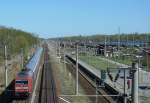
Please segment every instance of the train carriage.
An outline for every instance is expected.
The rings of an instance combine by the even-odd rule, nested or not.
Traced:
[[[43,48],[38,48],[35,52],[31,59],[29,61],[25,66],[25,69],[19,73],[17,75],[15,79],[15,97],[19,97],[18,98],[22,97],[26,97],[30,95],[32,93],[36,79],[39,68],[40,63],[43,51]]]

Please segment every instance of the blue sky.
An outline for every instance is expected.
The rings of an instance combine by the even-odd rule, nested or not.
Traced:
[[[120,25],[121,31],[122,33],[141,32],[150,32],[150,0],[0,0],[0,25],[3,25],[8,27],[12,27],[39,34],[40,37],[48,38],[49,37],[58,37],[63,36],[80,35],[103,34],[103,33],[107,34],[111,34],[116,33],[119,31],[117,29]]]

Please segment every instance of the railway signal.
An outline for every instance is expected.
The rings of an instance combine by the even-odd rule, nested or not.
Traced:
[[[104,82],[106,79],[106,71],[105,70],[101,70],[101,77],[102,83],[101,81],[101,86],[104,86]]]
[[[107,69],[108,75],[110,80],[115,83],[119,78],[120,77],[120,73],[121,71],[120,70],[122,69],[123,71],[123,77],[124,81],[123,79],[124,84],[123,82],[124,86],[123,84],[124,88],[123,86],[123,92],[122,97],[123,95],[123,100],[124,102],[122,103],[126,103],[127,101],[127,96],[128,96],[126,92],[126,79],[127,77],[126,70],[129,69],[131,70],[131,67],[126,68],[108,68]],[[115,74],[115,78],[113,78],[112,74],[110,70],[110,69],[115,70],[116,69],[117,70],[118,69],[118,71],[116,75]],[[116,85],[115,84],[115,86],[116,86]]]

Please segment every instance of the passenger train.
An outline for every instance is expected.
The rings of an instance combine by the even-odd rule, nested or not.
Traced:
[[[32,93],[36,79],[38,72],[42,57],[43,52],[43,48],[42,47],[38,47],[40,48],[37,48],[35,52],[31,58],[25,66],[23,71],[19,72],[16,76],[14,86],[14,96],[18,98],[23,97],[27,97]]]

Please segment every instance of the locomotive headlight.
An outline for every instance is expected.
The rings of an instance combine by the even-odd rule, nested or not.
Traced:
[[[28,87],[23,87],[23,89],[28,89]]]

